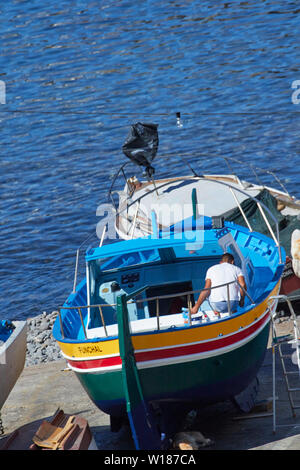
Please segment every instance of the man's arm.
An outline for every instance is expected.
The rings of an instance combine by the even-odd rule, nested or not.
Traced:
[[[205,285],[204,289],[208,289],[207,290],[202,290],[197,301],[195,304],[195,305],[191,310],[191,314],[195,314],[198,312],[199,308],[201,305],[206,299],[210,294],[211,282],[211,280],[210,279],[206,279]]]
[[[242,307],[244,306],[245,296],[245,292],[247,289],[247,288],[244,276],[243,275],[239,275],[241,276],[238,276],[238,280],[240,287],[240,297],[239,306]]]

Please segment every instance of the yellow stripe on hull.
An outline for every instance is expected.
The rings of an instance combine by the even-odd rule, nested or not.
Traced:
[[[236,332],[241,328],[247,327],[257,319],[262,316],[268,307],[268,299],[278,293],[280,288],[280,280],[274,289],[264,301],[243,315],[235,316],[224,321],[218,321],[212,324],[207,324],[203,327],[182,329],[178,330],[155,333],[144,334],[132,336],[133,347],[135,351],[176,346],[183,344],[189,344],[214,339],[220,335],[225,336]],[[113,339],[102,339],[97,341],[93,340],[78,343],[58,342],[62,352],[67,358],[94,358],[92,357],[102,358],[115,355],[119,355],[119,340],[115,338]]]

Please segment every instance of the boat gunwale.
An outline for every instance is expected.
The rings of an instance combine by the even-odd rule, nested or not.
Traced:
[[[193,346],[199,344],[203,344],[218,340],[221,340],[235,335],[241,331],[241,329],[245,331],[250,328],[251,328],[257,323],[261,322],[262,318],[267,317],[267,309],[264,309],[260,316],[256,317],[252,322],[244,326],[240,326],[239,328],[228,333],[223,335],[217,335],[217,336],[186,343],[179,343],[171,345],[165,346],[161,346],[150,348],[140,349],[136,349],[135,352],[137,354],[143,353],[151,351],[158,351],[163,350],[174,349],[180,347],[189,346]],[[101,359],[114,357],[119,356],[119,353],[113,353],[100,356],[94,356],[86,357],[85,360]],[[215,324],[217,322],[210,322],[205,324],[200,325],[191,325],[190,327],[186,327],[180,328],[183,330],[191,329],[192,326],[196,327],[207,326]],[[92,338],[92,342],[97,343],[102,343],[102,338]],[[82,360],[82,357],[75,357],[64,355],[73,360],[78,361]],[[119,337],[111,337],[110,340],[117,340]],[[81,342],[80,344],[86,344],[87,342],[85,339],[84,343]],[[134,334],[130,336],[133,337],[138,336]],[[60,343],[64,342],[59,340]],[[225,321],[229,319],[228,317]]]
[[[268,298],[278,291],[280,287],[280,278],[273,288],[269,290],[267,295],[263,298],[261,302],[256,304],[253,308],[247,310],[222,319],[201,324],[178,327],[174,327],[164,330],[155,330],[144,332],[139,332],[131,334],[131,338],[138,338],[144,336],[150,337],[159,334],[163,335],[164,334],[188,332],[192,331],[198,328],[204,327],[211,330],[220,324],[224,323],[235,322],[243,317],[249,316],[253,315],[254,310],[262,308],[261,314],[253,319],[250,323],[241,328],[245,330],[251,327],[260,320],[270,308],[268,306]],[[54,336],[57,342],[63,344],[72,346],[72,345],[80,347],[89,344],[99,345],[106,342],[118,343],[118,336],[89,338],[85,339],[71,339]],[[239,327],[228,333],[220,337],[220,339],[234,335],[240,331],[241,325]],[[213,336],[213,337],[200,340],[195,342],[195,344],[213,341],[219,338],[219,336]],[[174,345],[160,346],[153,348],[158,350],[164,348],[178,347],[178,343]],[[113,354],[103,355],[98,357],[111,356],[115,354],[114,352]],[[92,359],[97,356],[87,356]],[[71,358],[75,360],[76,355]],[[140,352],[143,349],[136,349]],[[58,331],[60,331],[59,328],[56,324]],[[264,303],[266,307],[262,307]],[[189,345],[194,344],[190,342]]]
[[[258,321],[261,323],[257,329],[241,339],[232,342],[231,344],[221,345],[221,347],[214,347],[209,350],[200,351],[189,353],[180,350],[189,345],[177,345],[172,348],[170,347],[167,349],[178,349],[178,354],[158,358],[148,359],[139,359],[139,355],[144,354],[141,350],[135,350],[135,354],[137,366],[138,369],[145,369],[173,365],[183,363],[190,363],[196,361],[203,360],[219,356],[238,349],[244,346],[255,339],[267,326],[271,319],[265,311]],[[121,370],[122,364],[120,354],[105,357],[71,357],[63,353],[63,355],[68,362],[71,369],[78,373],[92,374],[97,373],[107,373]],[[119,363],[107,365],[99,365],[93,367],[97,361],[116,358],[120,359]],[[215,343],[217,340],[224,341],[229,335],[217,338],[212,338],[209,342]],[[86,365],[83,367],[76,367],[76,363]],[[234,334],[241,334],[242,330],[238,330]],[[86,366],[89,362],[93,366],[91,367]],[[151,350],[146,352],[151,355]],[[195,344],[200,346],[200,342]],[[157,351],[162,351],[162,348]]]
[[[88,249],[85,257],[86,261],[91,261],[93,260],[107,258],[111,256],[119,256],[122,254],[128,254],[133,252],[137,252],[145,250],[164,248],[187,243],[194,243],[191,240],[183,238],[176,238],[176,232],[169,238],[170,232],[162,232],[162,236],[158,238],[149,237],[127,240],[123,240],[110,244]],[[262,233],[254,231],[250,231],[247,227],[242,226],[229,221],[224,221],[224,229],[235,230],[248,235],[272,245],[278,251],[279,255],[284,253],[284,248],[279,245],[279,247],[272,238]],[[216,232],[223,229],[214,229],[215,228],[206,229],[202,228],[201,232],[214,231]],[[119,244],[119,248],[116,254],[114,255],[112,251]],[[134,267],[139,265],[139,264],[132,266],[127,266],[126,268]],[[200,256],[199,259],[204,259],[206,256]],[[213,257],[214,255],[206,255],[209,257]],[[279,265],[284,263],[279,261]],[[122,268],[112,268],[118,270]],[[193,230],[189,230],[188,232],[193,232]],[[127,246],[126,250],[123,246]],[[218,257],[217,253],[214,257]],[[152,262],[156,263],[157,261]]]
[[[251,304],[241,312],[233,314],[227,317],[209,321],[209,323],[197,324],[191,324],[187,328],[191,329],[198,327],[204,327],[209,325],[213,325],[228,321],[250,313],[252,311],[257,308],[265,301],[266,301],[270,294],[275,288],[278,282],[279,281],[270,281],[270,284],[276,284],[270,287],[258,298],[256,302]],[[130,336],[137,336],[153,334],[166,333],[174,330],[178,331],[182,330],[186,330],[187,326],[179,326],[173,325],[168,328],[143,331],[136,331]],[[72,306],[68,305],[62,307],[58,310],[64,310],[63,319],[67,317],[69,311],[79,309],[85,309],[102,306],[107,307],[115,305],[115,304],[105,305],[98,304],[96,305],[90,305],[80,306],[76,305]],[[109,340],[118,339],[118,334],[107,337],[84,338],[84,342],[89,342],[95,339],[104,340]],[[63,338],[58,341],[65,342],[73,342],[77,343],[83,341],[83,339]],[[211,290],[209,289],[198,289],[200,290],[190,291],[186,293],[180,293],[175,296],[195,294],[193,293],[199,293],[203,290]],[[129,301],[129,303],[144,302],[158,298],[156,297],[149,297],[151,298],[142,299],[135,301]],[[162,298],[169,297],[174,297],[174,295],[169,295],[161,296]],[[176,315],[182,315],[179,311]],[[155,319],[155,317],[150,317],[149,319]],[[221,286],[215,286],[216,289]],[[230,285],[236,281],[232,281]],[[113,325],[117,325],[116,321]],[[58,336],[54,338],[58,340]],[[146,319],[142,319],[143,322]]]

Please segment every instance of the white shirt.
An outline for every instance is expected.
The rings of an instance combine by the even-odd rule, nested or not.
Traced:
[[[242,270],[238,267],[226,262],[222,263],[211,267],[207,270],[206,279],[210,279],[212,287],[228,283],[237,280],[239,276],[243,276]],[[227,291],[227,286],[216,288],[211,290],[211,293],[209,298],[211,302],[227,301],[228,296]],[[229,284],[229,294],[230,300],[239,300],[240,296],[239,287],[237,283]]]

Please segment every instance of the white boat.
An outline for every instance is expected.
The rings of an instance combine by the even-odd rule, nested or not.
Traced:
[[[217,174],[215,175],[202,175],[201,179],[195,175],[145,181],[139,181],[135,176],[128,179],[123,190],[118,192],[120,197],[116,213],[116,229],[120,237],[124,239],[130,239],[148,235],[152,233],[152,213],[155,212],[158,226],[162,230],[167,229],[169,222],[166,218],[166,207],[170,207],[170,214],[173,218],[170,222],[176,224],[181,220],[183,213],[175,211],[179,201],[186,207],[185,217],[191,217],[193,209],[191,202],[191,195],[193,190],[197,190],[197,201],[203,208],[203,215],[210,217],[223,216],[235,209],[250,197],[258,197],[263,191],[268,193],[276,199],[278,212],[284,216],[296,216],[300,214],[300,201],[291,196],[287,193],[267,186],[250,183],[240,179],[235,175],[228,175]],[[224,186],[214,184],[217,181],[231,184],[231,192]],[[216,200],[219,201],[216,207]]]
[[[9,322],[2,322],[2,325],[7,324],[7,327],[4,326],[0,331],[0,338],[1,342],[0,349],[0,410],[8,397],[23,369],[25,364],[27,341],[27,325],[26,321],[13,321],[13,323]]]
[[[260,201],[269,208],[279,222],[280,242],[287,254],[286,268],[282,280],[282,293],[300,296],[300,279],[297,275],[300,271],[300,261],[293,256],[294,240],[300,229],[300,200],[288,192],[283,181],[272,171],[257,167],[248,162],[231,157],[220,157],[177,155],[169,155],[159,156],[155,162],[155,171],[152,166],[158,146],[157,126],[138,123],[132,126],[131,132],[123,147],[124,154],[131,160],[124,163],[114,176],[109,195],[115,211],[115,229],[121,239],[130,239],[142,237],[153,234],[153,226],[164,232],[168,227],[192,216],[195,206],[202,208],[202,216],[223,218],[245,226],[251,231],[266,233],[266,222],[272,228],[272,221],[259,204],[254,204],[253,197]],[[201,165],[210,158],[215,164],[210,165],[213,171],[209,174],[201,172]],[[145,169],[146,178],[140,180],[136,175],[138,170],[137,165]],[[222,166],[222,161],[230,173],[213,172]],[[247,174],[247,180],[238,175],[234,169]],[[197,204],[191,203],[194,196]],[[231,186],[230,192],[226,184]],[[217,167],[216,161],[221,162]]]

